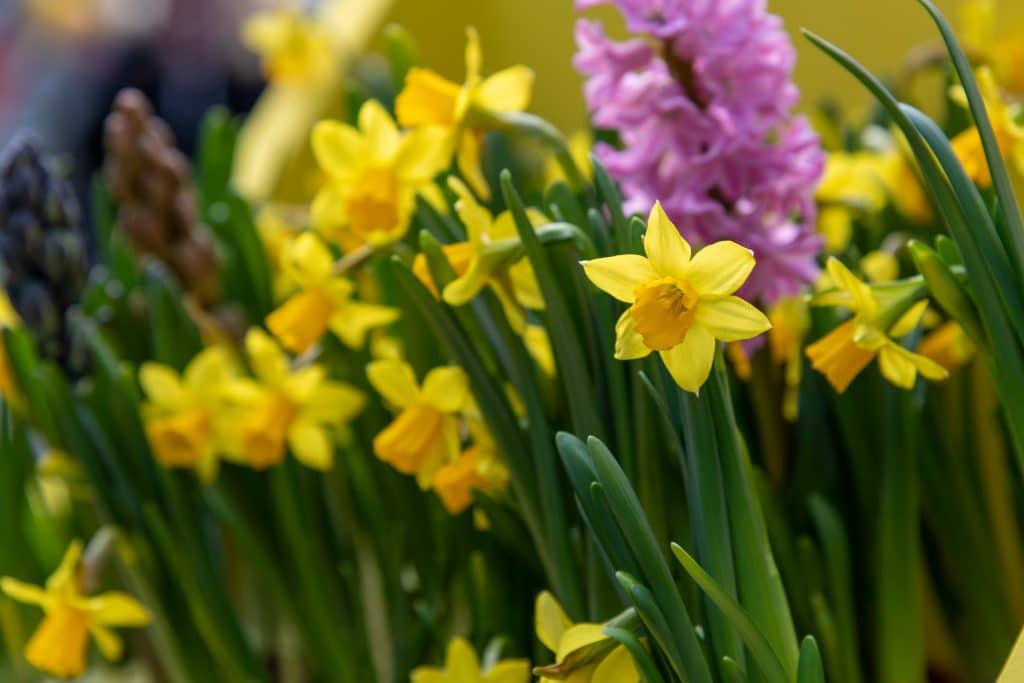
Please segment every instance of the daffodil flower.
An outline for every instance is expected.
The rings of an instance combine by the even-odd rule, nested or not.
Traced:
[[[627,649],[605,634],[606,625],[590,623],[573,624],[554,597],[548,591],[538,594],[535,605],[535,626],[537,637],[546,648],[555,654],[555,662],[552,666],[536,668],[534,672],[540,676],[541,683],[554,683],[559,680],[571,683],[639,683],[640,677],[633,660]]]
[[[312,202],[311,218],[314,228],[328,239],[336,242],[347,252],[364,245],[378,246],[395,242],[405,235],[415,207],[416,194],[437,194],[433,180],[449,163],[450,147],[445,130],[427,126],[402,134],[388,113],[377,101],[369,100],[360,109],[357,128],[335,121],[325,120],[315,124],[312,135],[312,147],[318,165],[326,176],[326,182]]]
[[[482,421],[469,420],[469,430],[474,440],[473,445],[463,451],[456,461],[443,465],[436,473],[433,483],[433,488],[447,511],[454,516],[472,505],[472,490],[478,490],[489,493],[506,490],[509,477],[508,470],[491,435]]]
[[[1020,112],[1006,103],[991,68],[982,67],[977,70],[977,79],[996,139],[997,144],[1002,155],[1007,158],[1018,173],[1024,173],[1024,127],[1017,123],[1016,115]],[[981,188],[992,187],[992,177],[980,135],[976,127],[972,127],[957,135],[951,142],[954,151],[969,177]],[[952,90],[952,98],[966,107],[967,99],[961,85]]]
[[[976,354],[976,348],[961,326],[956,321],[947,321],[924,336],[917,350],[921,355],[934,361],[951,373],[969,363]]]
[[[300,289],[266,318],[266,325],[286,349],[295,353],[304,353],[320,340],[325,331],[329,329],[346,345],[355,349],[363,347],[368,330],[395,322],[399,316],[398,309],[353,300],[354,284],[347,279],[334,274],[334,261],[330,252],[315,234],[306,232],[298,236],[286,247],[282,265],[287,278]]]
[[[203,350],[192,359],[182,375],[170,367],[154,362],[143,363],[139,371],[139,382],[148,399],[142,407],[146,433],[155,458],[165,466],[194,468],[203,482],[210,482],[215,478],[218,464],[218,454],[224,451],[230,429],[226,422],[227,415],[224,392],[228,384],[238,376],[239,370],[235,359],[226,347],[214,346]]]
[[[427,490],[433,483],[435,474],[443,465],[456,461],[460,450],[459,415],[469,399],[468,379],[464,371],[457,367],[442,367],[433,369],[426,375],[422,387],[418,384],[413,369],[406,362],[395,360],[378,360],[367,365],[367,375],[371,384],[398,413],[397,418],[374,438],[373,447],[376,455],[402,473],[416,475],[420,487]]]
[[[16,387],[15,379],[3,340],[0,335],[0,396],[9,400],[15,395]],[[6,291],[0,288],[0,332],[6,328],[14,328],[20,326],[20,320],[10,301]]]
[[[480,132],[471,126],[469,120],[471,112],[475,110],[491,112],[517,112],[525,110],[530,100],[534,75],[532,70],[522,65],[507,68],[486,78],[481,77],[482,54],[478,32],[468,27],[465,57],[467,78],[461,86],[428,69],[412,68],[407,74],[405,84],[395,103],[396,117],[403,127],[440,127],[455,141],[457,146],[457,165],[461,174],[481,197],[488,199],[491,191],[482,173],[480,162],[482,140]]]
[[[256,217],[256,227],[268,264],[272,281],[272,290],[276,301],[286,299],[293,285],[284,269],[285,255],[289,246],[301,232],[297,221],[285,207],[271,204],[262,206]]]
[[[448,645],[444,669],[426,666],[415,669],[411,675],[411,683],[528,683],[530,675],[530,663],[525,659],[512,659],[499,661],[486,671],[482,670],[477,654],[472,645],[462,638],[453,638]]]
[[[349,385],[327,379],[325,369],[316,363],[293,369],[290,359],[273,339],[262,330],[253,328],[246,334],[245,343],[248,360],[257,381],[243,379],[235,383],[230,392],[232,397],[251,407],[237,427],[241,458],[254,468],[260,469],[279,463],[284,456],[286,444],[299,461],[312,469],[327,470],[333,465],[333,457],[329,429],[349,422],[362,410],[365,400],[361,392]]]
[[[485,287],[489,286],[499,299],[513,329],[522,333],[527,320],[522,309],[544,310],[544,301],[532,267],[524,255],[514,220],[510,212],[506,211],[495,217],[477,202],[466,185],[454,177],[449,179],[449,185],[458,198],[454,207],[467,230],[469,241],[442,247],[457,277],[445,287],[441,298],[452,306],[465,305]],[[431,289],[435,289],[422,254],[417,256],[413,269]],[[527,214],[535,228],[549,221],[540,213],[532,210]]]
[[[47,581],[45,587],[34,586],[9,577],[0,578],[0,590],[18,602],[40,606],[45,611],[44,619],[26,645],[25,659],[36,668],[50,675],[66,678],[75,678],[82,675],[86,668],[86,654],[89,634],[94,638],[102,654],[110,661],[116,661],[121,655],[123,647],[121,639],[112,629],[118,627],[142,627],[150,621],[150,615],[140,603],[128,594],[114,591],[91,597],[81,594],[79,563],[82,551],[81,541],[74,541],[69,546],[60,565]]]
[[[582,262],[589,279],[599,288],[630,305],[616,323],[615,358],[622,360],[642,358],[657,350],[677,384],[687,391],[697,392],[710,373],[718,340],[732,342],[755,337],[772,327],[767,318],[753,305],[733,295],[747,279],[755,264],[753,252],[733,242],[725,241],[711,244],[692,256],[690,246],[667,217],[660,204],[656,203],[650,214],[644,241],[646,256],[622,255]]]
[[[801,295],[781,300],[767,313],[772,326],[768,336],[770,352],[774,363],[784,367],[784,378],[785,390],[782,409],[783,416],[790,421],[794,421],[798,418],[799,404],[799,389],[803,374],[802,346],[810,327],[810,317],[806,301]]]
[[[893,340],[906,335],[917,326],[927,307],[927,301],[919,301],[890,326],[885,323],[889,306],[876,295],[869,286],[860,280],[835,258],[829,258],[826,270],[837,290],[817,297],[811,302],[819,305],[839,305],[852,311],[855,315],[823,338],[807,347],[806,352],[814,368],[824,373],[837,392],[843,393],[856,376],[877,356],[882,375],[896,386],[906,389],[912,388],[919,373],[930,380],[942,380],[949,376],[946,370],[929,358],[909,351]]]
[[[242,40],[245,45],[261,56],[264,75],[270,81],[281,84],[300,84],[321,78],[334,68],[330,38],[321,23],[294,8],[281,7],[253,13],[242,25]]]

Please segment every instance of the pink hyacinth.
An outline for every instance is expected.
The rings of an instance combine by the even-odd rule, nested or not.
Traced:
[[[623,188],[628,212],[646,212],[657,199],[687,238],[701,244],[730,238],[754,250],[758,265],[741,294],[768,304],[804,289],[818,274],[817,257],[823,244],[816,232],[814,194],[825,160],[819,141],[806,119],[791,114],[800,95],[791,78],[796,56],[779,18],[766,12],[763,0],[614,0],[625,17],[628,31],[641,36],[622,43],[609,40],[599,22],[580,19],[575,30],[579,50],[573,63],[587,77],[584,92],[595,126],[617,132],[621,146],[598,144],[595,153]],[[577,10],[597,5],[610,0],[576,0]]]

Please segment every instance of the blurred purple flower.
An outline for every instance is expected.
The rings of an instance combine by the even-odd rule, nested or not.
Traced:
[[[796,56],[779,18],[766,12],[763,0],[614,0],[625,17],[628,31],[641,36],[622,43],[609,40],[600,23],[584,19],[577,22],[575,67],[587,77],[584,92],[595,126],[617,132],[622,148],[598,143],[595,153],[623,187],[629,212],[646,212],[657,199],[687,238],[705,243],[729,238],[753,249],[759,263],[741,294],[771,304],[781,297],[797,293],[816,278],[821,239],[816,235],[814,193],[825,161],[818,138],[805,118],[791,114],[800,94],[791,79]],[[577,10],[606,3],[610,0],[576,0]]]

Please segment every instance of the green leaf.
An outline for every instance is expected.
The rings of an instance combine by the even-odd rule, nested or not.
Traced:
[[[672,543],[672,550],[681,565],[713,602],[729,619],[739,633],[754,659],[770,683],[784,683],[794,680],[795,672],[788,674],[779,657],[772,647],[764,633],[754,624],[749,615],[732,597],[728,595],[716,581],[702,569],[698,563],[678,544]]]
[[[665,683],[652,657],[634,633],[620,628],[609,627],[603,632],[618,642],[629,651],[643,683]]]
[[[815,640],[812,636],[806,636],[801,644],[797,677],[797,683],[825,683],[825,675],[820,653]]]

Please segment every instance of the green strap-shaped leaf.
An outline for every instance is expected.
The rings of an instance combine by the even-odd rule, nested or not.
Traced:
[[[811,636],[806,636],[803,641],[800,648],[797,683],[825,683],[825,675],[820,652],[817,646],[815,639]]]

